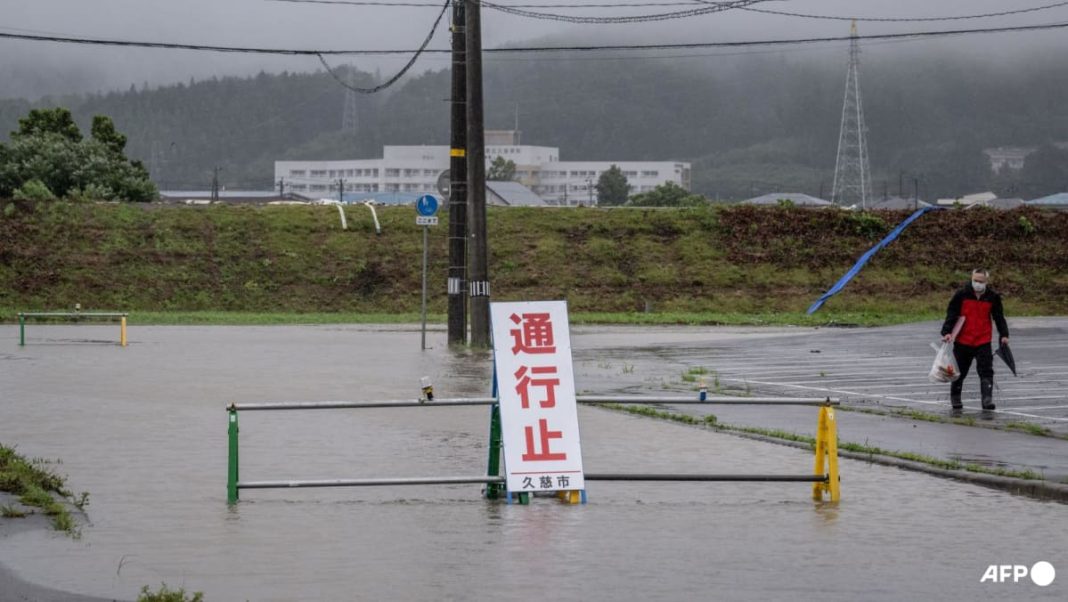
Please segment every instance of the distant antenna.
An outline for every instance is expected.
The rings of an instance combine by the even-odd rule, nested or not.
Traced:
[[[841,123],[840,135],[831,201],[840,205],[847,206],[859,204],[863,208],[867,208],[869,202],[872,198],[870,168],[866,137],[867,131],[864,120],[861,95],[859,84],[859,63],[860,49],[856,22],[853,21],[851,31],[850,56]]]
[[[353,136],[357,135],[358,127],[358,117],[356,99],[356,93],[350,89],[346,89],[341,128],[343,133]],[[347,79],[350,86],[355,86],[355,67],[349,65]]]

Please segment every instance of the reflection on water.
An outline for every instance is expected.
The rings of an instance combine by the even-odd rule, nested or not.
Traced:
[[[422,375],[432,377],[438,397],[486,395],[491,371],[487,352],[450,352],[439,332],[431,350],[420,352],[418,330],[353,327],[143,327],[130,332],[135,346],[31,345],[0,358],[0,436],[30,456],[62,457],[72,490],[91,492],[90,518],[80,541],[34,531],[0,540],[0,561],[31,581],[66,590],[133,599],[141,586],[166,583],[206,592],[208,600],[528,599],[534,596],[570,599],[825,599],[829,600],[974,599],[993,595],[978,580],[989,563],[1047,561],[1068,567],[1068,537],[1061,528],[1065,507],[856,461],[842,460],[843,500],[839,505],[812,502],[810,484],[590,483],[588,505],[570,507],[545,498],[524,506],[482,500],[477,486],[274,490],[244,491],[237,507],[225,506],[226,403],[235,402],[415,398]],[[255,412],[241,414],[241,477],[248,480],[481,474],[485,465],[488,407],[418,408],[400,410]],[[586,407],[580,409],[585,467],[591,472],[806,472],[813,464],[809,452]],[[576,355],[600,356],[599,348],[650,345],[658,329],[575,333]],[[1021,585],[1012,597],[1064,599],[1066,579],[1046,589]],[[678,361],[665,354],[663,373],[678,374]],[[666,337],[689,337],[684,329],[665,329]]]

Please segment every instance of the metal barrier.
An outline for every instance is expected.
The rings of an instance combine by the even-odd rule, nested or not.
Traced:
[[[253,404],[232,404],[228,406],[228,459],[227,504],[238,503],[240,489],[255,489],[466,484],[487,484],[485,492],[488,498],[498,498],[506,480],[499,474],[501,441],[499,404],[494,397],[427,400],[394,400],[359,402],[341,401],[315,402],[288,402]],[[239,440],[238,411],[312,410],[475,406],[492,405],[488,469],[485,476],[254,481],[241,481],[239,467]],[[715,406],[819,406],[814,473],[809,475],[683,474],[607,474],[585,473],[584,478],[591,481],[712,482],[809,482],[813,484],[813,500],[821,501],[825,492],[833,503],[840,500],[836,422],[833,409],[839,402],[831,399],[706,397],[702,392],[701,398],[683,397],[640,397],[578,396],[575,401],[586,404],[698,405]],[[579,503],[579,491],[558,492],[560,497],[572,503]],[[529,503],[529,492],[516,492],[520,504]],[[507,500],[510,504],[513,496],[509,492]]]
[[[92,312],[84,312],[77,311],[73,312],[18,312],[19,328],[19,346],[25,346],[25,326],[26,318],[70,318],[76,321],[84,319],[120,318],[120,345],[124,347],[127,346],[127,321],[128,313]]]

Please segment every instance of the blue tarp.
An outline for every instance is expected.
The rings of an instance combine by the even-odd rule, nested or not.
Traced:
[[[819,310],[826,300],[840,292],[861,270],[876,253],[894,240],[913,222],[927,212],[942,209],[935,206],[929,206],[918,210],[900,224],[876,245],[866,252],[847,273],[814,303],[810,307],[806,313],[810,315]]]

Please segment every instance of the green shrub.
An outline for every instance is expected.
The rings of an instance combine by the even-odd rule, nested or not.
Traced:
[[[148,586],[143,586],[136,602],[203,602],[203,592],[195,592],[191,596],[187,596],[184,589],[171,590],[165,583],[161,583],[160,589],[155,592],[150,591]]]

